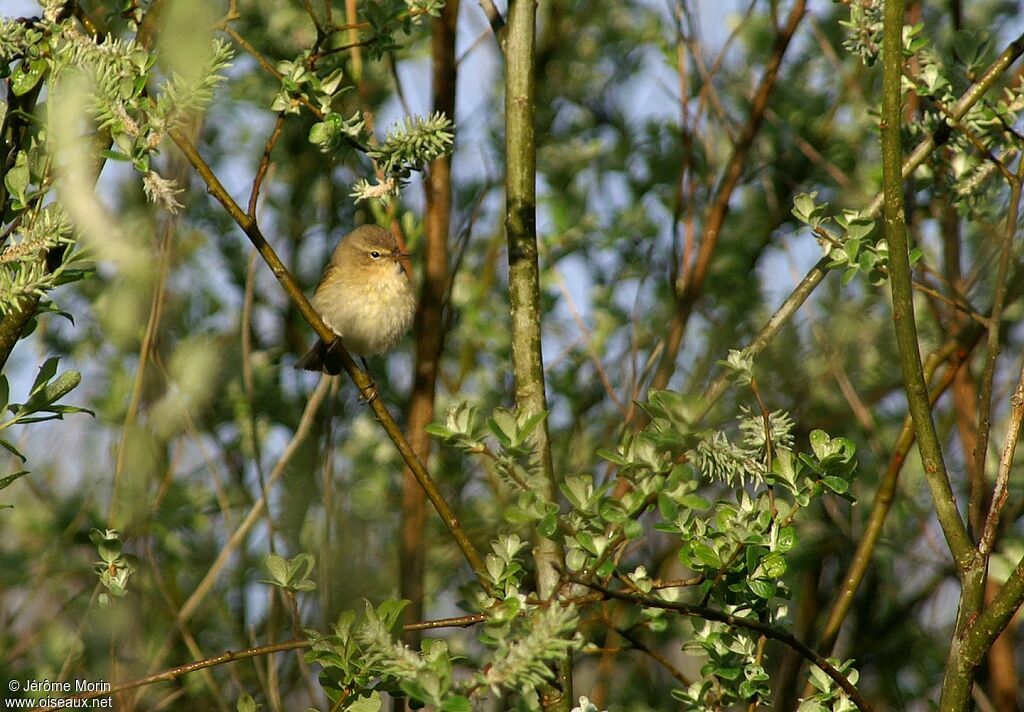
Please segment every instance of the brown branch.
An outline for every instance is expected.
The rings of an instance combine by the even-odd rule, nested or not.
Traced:
[[[77,694],[68,699],[84,700],[110,696],[122,692],[160,682],[174,680],[193,672],[228,663],[256,657],[310,647],[312,643],[307,639],[295,639],[238,651],[229,651],[214,657],[182,665],[126,682],[113,685],[107,689]],[[414,622],[403,627],[406,630],[429,630],[454,627],[470,627],[486,620],[486,616],[481,614]],[[58,709],[54,707],[40,708],[47,710]]]
[[[159,248],[157,274],[145,330],[139,349],[139,360],[117,450],[113,475],[111,495],[107,516],[111,526],[121,528],[125,523],[117,520],[121,494],[121,481],[130,438],[135,437],[134,430],[140,408],[148,363],[154,352],[164,308],[164,294],[170,271],[171,256],[179,218],[174,215],[168,215],[162,227]],[[187,168],[181,161],[174,171],[176,182],[182,181]]]
[[[179,666],[130,681],[113,685],[107,689],[77,694],[69,698],[83,700],[109,696],[125,691],[164,681],[171,681],[193,672],[236,661],[307,647],[311,645],[310,640],[300,639],[270,644],[239,651],[229,651],[214,657]],[[56,707],[40,708],[46,710],[58,709]]]
[[[259,198],[260,189],[270,166],[270,155],[281,134],[286,116],[284,112],[279,112],[274,127],[265,145],[252,187],[248,204],[247,214],[254,222],[256,219],[256,211]]]
[[[982,555],[988,555],[992,550],[996,535],[1000,514],[1008,496],[1008,484],[1014,456],[1024,417],[1024,369],[1011,399],[1011,412],[1003,451],[1000,460],[990,508],[986,518],[979,550]]]
[[[444,318],[450,295],[447,290],[449,278],[448,237],[450,232],[452,192],[450,155],[445,155],[432,162],[425,181],[426,212],[423,263],[423,279],[414,326],[416,347],[412,390],[408,410],[408,438],[417,456],[426,463],[431,449],[431,438],[424,428],[434,420],[439,365],[449,321]],[[424,537],[426,514],[424,493],[411,469],[406,468],[403,477],[399,547],[400,595],[411,602],[404,612],[406,621],[419,620],[423,614],[426,544]],[[448,116],[455,116],[457,76],[455,50],[459,0],[448,0],[439,17],[434,20],[432,37],[434,110]],[[411,629],[407,642],[417,648],[418,629]]]
[[[687,325],[708,273],[721,230],[728,214],[732,195],[738,184],[747,163],[747,158],[764,120],[770,98],[776,84],[782,59],[805,12],[805,0],[797,0],[790,12],[785,26],[776,38],[763,75],[758,84],[747,121],[737,139],[706,218],[701,240],[694,263],[679,270],[685,281],[680,292],[661,361],[651,383],[653,389],[664,389],[675,370],[675,364]]]
[[[381,399],[377,397],[376,388],[368,374],[357,366],[334,332],[330,330],[310,303],[300,287],[261,232],[256,222],[245,213],[229,194],[191,142],[180,130],[172,129],[169,135],[207,185],[207,191],[220,203],[253,244],[302,316],[331,349],[361,393],[441,517],[443,522],[481,583],[486,589],[488,581],[483,560],[464,531],[454,511],[444,498],[437,485],[411,447]]]
[[[487,18],[492,31],[501,48],[504,52],[505,25],[506,26],[504,19],[492,0],[479,0],[479,3]]]
[[[765,348],[823,280],[828,271],[828,258],[822,258],[808,272],[786,299],[772,315],[757,335],[744,349],[749,354],[754,357]],[[952,110],[954,116],[961,118],[972,108],[1024,51],[1024,33],[1015,39],[985,71],[980,79],[965,91]],[[728,388],[733,379],[731,373],[723,372],[702,394],[700,411],[695,418],[695,422],[702,420]],[[930,136],[915,147],[902,163],[902,177],[910,176],[925,160],[938,145],[934,136]],[[867,208],[866,217],[873,219],[877,218],[882,209],[882,193],[879,193]]]
[[[410,623],[403,626],[403,630],[408,631],[419,630],[417,631],[430,630],[452,627],[469,627],[487,620],[487,616],[483,614],[474,614],[458,617],[446,618],[433,620]]]
[[[895,499],[898,480],[907,455],[915,440],[915,434],[912,420],[908,414],[890,454],[886,471],[876,491],[869,517],[850,564],[843,578],[840,591],[831,608],[822,634],[822,638],[817,647],[827,655],[831,655],[836,638],[871,562],[876,545],[881,536],[886,518]],[[972,336],[961,343],[956,340],[928,358],[925,368],[926,378],[930,380],[941,362],[951,357],[955,360],[944,374],[942,380],[931,390],[930,401],[933,405],[952,383],[981,333],[975,324],[969,327]],[[805,696],[811,693],[809,688],[805,687]]]
[[[666,671],[682,685],[687,686],[691,684],[692,680],[688,679],[669,659],[658,651],[648,646],[630,629],[619,627],[614,627],[615,632],[628,641],[633,648],[647,655],[663,666]]]
[[[1011,177],[1011,192],[1005,228],[1003,235],[995,286],[992,323],[989,328],[986,365],[983,374],[981,397],[978,416],[977,441],[973,455],[975,467],[978,472],[984,473],[991,427],[991,404],[996,362],[999,354],[999,324],[1007,291],[1006,278],[1017,231],[1022,192],[1022,174],[1024,170],[1024,161],[1021,161],[1017,174]],[[992,502],[984,525],[982,537],[978,547],[981,554],[986,557],[991,551],[999,516],[1007,494],[1006,487],[1015,446],[1020,427],[1022,387],[1019,385],[1013,396],[1011,414],[1003,456],[1000,462]]]
[[[756,620],[743,618],[704,606],[668,601],[653,597],[626,593],[608,588],[599,584],[573,577],[571,580],[601,593],[607,599],[612,599],[643,606],[668,610],[686,616],[724,623],[733,627],[749,630],[778,641],[793,649],[822,670],[842,689],[862,712],[871,712],[872,707],[853,685],[846,676],[827,660],[794,636],[784,631]]]

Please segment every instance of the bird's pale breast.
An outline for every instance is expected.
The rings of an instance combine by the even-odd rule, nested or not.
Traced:
[[[343,273],[322,283],[311,301],[328,326],[340,336],[347,350],[363,356],[377,354],[391,349],[411,326],[415,310],[415,298],[411,284],[398,263],[392,263],[394,268],[390,265],[365,279],[357,280]]]

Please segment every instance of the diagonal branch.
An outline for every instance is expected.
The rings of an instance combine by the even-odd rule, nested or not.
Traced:
[[[208,192],[224,206],[230,216],[252,242],[302,316],[338,357],[342,364],[423,489],[482,585],[487,586],[486,570],[483,560],[464,531],[454,511],[444,498],[435,482],[413,450],[390,413],[377,395],[375,386],[367,373],[358,367],[332,331],[326,325],[307,299],[304,293],[263,235],[255,221],[235,202],[190,141],[180,130],[174,129],[168,133],[206,184]]]
[[[310,639],[303,638],[274,643],[239,651],[228,651],[214,657],[185,664],[140,678],[115,685],[106,689],[76,694],[66,699],[85,700],[111,696],[118,693],[160,682],[175,680],[193,672],[241,660],[282,652],[311,647]],[[457,627],[461,628],[470,627],[487,620],[483,613],[458,617],[413,622],[404,626],[404,630],[432,630]],[[40,708],[46,710],[57,709],[52,707]]]
[[[731,626],[752,631],[783,643],[797,652],[825,672],[849,697],[862,712],[871,712],[872,706],[859,692],[845,675],[826,659],[794,636],[789,633],[756,620],[740,617],[704,606],[668,601],[653,597],[627,593],[609,588],[596,583],[573,577],[573,581],[588,587],[603,594],[606,599],[612,599],[653,608],[657,608],[676,612],[682,615],[724,623]]]
[[[808,272],[796,287],[772,315],[752,341],[743,349],[754,357],[763,350],[799,309],[828,273],[829,258],[825,257],[818,261]],[[962,118],[986,93],[1024,51],[1024,34],[1021,34],[1005,49],[974,84],[966,90],[950,112],[953,117]],[[920,167],[939,143],[933,135],[922,141],[906,158],[900,170],[905,179]],[[702,420],[728,388],[732,380],[731,372],[724,372],[707,388],[702,397],[701,411],[696,421]],[[879,193],[867,208],[866,217],[876,219],[882,210],[883,194]]]
[[[677,306],[666,341],[666,346],[651,385],[653,389],[664,389],[675,370],[675,364],[687,325],[708,273],[721,230],[729,211],[730,201],[742,175],[751,148],[764,120],[770,98],[775,86],[782,60],[793,36],[805,12],[806,0],[797,0],[790,12],[785,26],[776,37],[772,51],[752,102],[749,117],[734,147],[706,218],[700,245],[693,266],[680,270],[680,278],[685,280],[677,299]]]

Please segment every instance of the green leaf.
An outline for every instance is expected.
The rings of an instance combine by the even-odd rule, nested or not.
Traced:
[[[628,520],[623,527],[623,532],[627,539],[634,541],[641,538],[643,536],[644,530],[643,526],[639,520]]]
[[[32,386],[30,390],[30,397],[40,391],[53,377],[56,374],[59,358],[55,357],[50,357],[41,365]]]
[[[604,448],[598,449],[597,454],[601,458],[620,466],[626,466],[630,464],[630,461],[618,453]]]
[[[55,402],[77,387],[81,381],[81,374],[77,371],[71,370],[62,374],[52,382],[45,387],[42,392],[42,400],[44,403],[51,404]],[[74,410],[65,410],[60,412],[78,412],[82,409],[76,409]]]
[[[541,535],[549,539],[553,538],[557,532],[557,515],[553,514],[548,514],[541,519],[538,524],[538,530]]]
[[[753,579],[747,581],[747,584],[751,591],[760,598],[767,600],[771,598],[775,595],[777,588],[775,582]]]
[[[271,583],[281,586],[288,584],[288,562],[278,554],[272,553],[265,558],[264,563],[273,580]]]
[[[13,455],[20,459],[22,463],[26,462],[26,457],[11,443],[4,439],[0,439],[0,446],[1,446],[8,451]]]
[[[425,426],[424,429],[430,435],[443,439],[448,439],[457,434],[450,429],[438,423],[432,423]]]
[[[583,549],[594,555],[599,555],[600,553],[592,535],[587,532],[583,531],[578,533],[575,537]]]
[[[23,95],[30,91],[38,84],[45,72],[46,68],[46,60],[39,58],[23,64],[19,69],[14,71],[9,80],[12,93],[17,96]]]
[[[836,493],[843,494],[849,489],[849,483],[845,480],[839,477],[828,475],[822,478],[823,484]]]
[[[321,91],[329,95],[335,93],[339,86],[343,78],[343,72],[340,68],[335,70],[322,79],[320,87]]]
[[[582,549],[576,548],[570,548],[566,553],[566,566],[571,571],[579,571],[583,569],[586,564],[587,559],[587,555]]]
[[[444,712],[470,712],[471,708],[470,700],[466,697],[459,695],[449,697],[442,702],[440,709]]]
[[[742,674],[742,670],[740,667],[730,666],[723,666],[715,669],[716,676],[726,680],[733,681],[738,680]]]
[[[606,499],[600,504],[599,513],[602,519],[609,523],[622,523],[628,516],[621,503],[616,500],[610,499]]]
[[[775,579],[779,578],[785,574],[788,564],[785,556],[777,552],[771,552],[761,560],[760,567],[766,576]]]
[[[797,536],[795,528],[791,526],[787,526],[779,531],[777,546],[779,551],[786,552],[792,549],[797,544]]]
[[[288,571],[287,580],[290,583],[296,582],[306,578],[312,570],[315,564],[314,557],[308,553],[300,553],[289,562],[287,570]]]
[[[825,431],[817,429],[811,432],[809,436],[811,447],[816,457],[820,460],[824,459],[832,453],[832,448],[830,447],[831,439]]]
[[[30,181],[30,172],[27,163],[27,155],[23,150],[17,154],[15,165],[9,170],[4,178],[4,184],[11,195],[17,198],[19,203],[23,206],[27,202],[26,191]]]
[[[367,697],[358,699],[345,708],[351,712],[377,712],[381,709],[382,703],[381,697],[379,693],[374,691]]]
[[[510,411],[502,408],[497,408],[487,420],[488,428],[505,448],[511,446],[517,431],[517,425],[515,417]]]
[[[110,160],[127,162],[131,160],[131,157],[121,152],[109,149],[106,149],[100,152],[101,156]]]
[[[679,499],[679,504],[690,509],[705,510],[711,506],[710,502],[704,498],[694,494],[688,494]]]
[[[0,479],[0,490],[4,489],[23,476],[24,476],[30,473],[26,470],[22,470],[5,476]]]
[[[519,424],[517,439],[516,437],[517,444],[524,443],[537,426],[547,418],[547,411],[541,411],[528,417]]]
[[[712,568],[721,568],[722,562],[718,554],[709,546],[700,541],[692,543],[691,548],[694,555],[702,562],[706,565]]]
[[[663,492],[658,495],[657,503],[659,512],[665,521],[673,521],[677,517],[679,510],[677,503],[666,493]]]

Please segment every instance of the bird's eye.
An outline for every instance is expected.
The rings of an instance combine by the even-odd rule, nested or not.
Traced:
[[[371,259],[372,258],[376,260],[380,258],[381,257],[381,253],[379,251],[375,250],[370,252]]]

